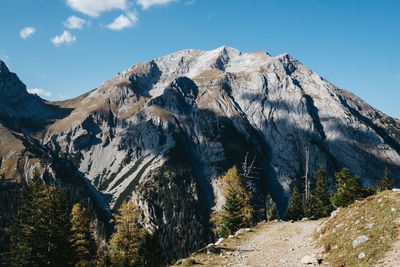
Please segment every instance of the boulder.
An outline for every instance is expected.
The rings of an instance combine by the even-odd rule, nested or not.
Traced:
[[[215,245],[219,245],[226,239],[223,238],[219,238],[217,242],[216,241]]]
[[[355,248],[369,240],[369,238],[367,236],[363,235],[362,235],[358,237],[353,241],[352,246],[353,244],[353,248]]]
[[[312,264],[316,264],[318,262],[316,258],[314,258],[316,257],[311,255],[307,255],[305,256],[301,259],[301,263],[305,265]]]

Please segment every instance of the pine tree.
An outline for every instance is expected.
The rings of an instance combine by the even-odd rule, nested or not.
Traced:
[[[279,219],[279,217],[276,203],[274,201],[268,211],[267,218],[268,221],[272,221],[278,219]]]
[[[135,261],[134,266],[147,267],[158,267],[163,266],[163,262],[164,264],[162,249],[156,234],[153,234],[145,230],[145,232],[141,240],[140,239],[137,255]]]
[[[251,194],[247,191],[245,186],[238,172],[236,167],[233,167],[227,171],[226,175],[222,178],[222,182],[224,186],[225,205],[222,211],[221,220],[222,226],[220,235],[225,237],[243,227],[250,226],[253,215],[253,209],[251,205]]]
[[[289,202],[286,213],[286,220],[291,220],[296,221],[303,218],[303,212],[302,201],[301,197],[297,191],[296,187],[294,187],[292,193],[292,195]]]
[[[390,176],[390,170],[387,168],[389,167],[385,167],[384,173],[384,177],[379,180],[377,184],[377,188],[382,191],[387,190],[392,190],[394,187],[394,181]]]
[[[310,218],[310,219],[314,218],[315,208],[315,202],[314,195],[310,193],[309,192],[307,199],[305,196],[302,200],[303,217]]]
[[[38,220],[38,213],[36,212],[37,204],[37,199],[42,198],[45,187],[39,172],[36,168],[33,173],[33,176],[22,189],[22,193],[18,203],[18,208],[17,213],[14,219],[14,223],[10,229],[10,239],[11,243],[10,260],[11,260],[10,265],[15,266],[25,266],[34,265],[34,263],[39,261],[44,264],[47,264],[47,260],[42,258],[38,260],[37,252],[42,244],[37,243],[39,236],[35,236],[35,232],[33,230]]]
[[[92,236],[92,232],[90,226],[90,220],[87,213],[85,208],[82,208],[80,204],[78,203],[73,206],[71,213],[71,222],[72,226],[71,230],[72,234],[72,245],[74,250],[74,254],[75,266],[87,266],[90,262],[93,257],[95,251],[95,247]]]
[[[112,236],[109,243],[110,250],[110,254],[113,262],[117,264],[133,265],[137,254],[139,243],[143,235],[143,231],[140,227],[138,219],[139,219],[139,211],[133,202],[129,201],[130,202],[124,202],[119,209],[117,214],[114,214],[115,222],[115,226],[116,232]]]
[[[72,239],[70,215],[69,211],[68,202],[61,188],[56,186],[50,186],[48,189],[48,205],[43,207],[47,209],[44,213],[44,217],[47,222],[43,221],[43,229],[47,229],[48,239],[48,261],[51,266],[70,266],[73,253],[71,241]]]
[[[12,262],[9,265],[16,266],[68,266],[71,260],[70,229],[70,224],[67,201],[62,191],[54,186],[46,187],[40,177],[39,171],[35,170],[33,177],[27,184],[23,190],[14,224],[11,229],[11,235],[12,245],[10,253]]]
[[[333,209],[329,193],[329,189],[330,181],[328,178],[328,174],[324,167],[321,166],[319,170],[316,173],[316,186],[313,192],[314,204],[314,208],[312,214],[313,214],[312,218],[317,219],[329,216]]]
[[[334,206],[339,207],[345,207],[353,203],[357,199],[366,197],[374,193],[373,189],[369,188],[362,188],[360,184],[360,177],[356,175],[352,177],[348,168],[344,168],[339,172],[335,173],[336,183],[336,193],[332,195],[331,199]]]
[[[221,233],[222,236],[226,237],[230,234],[232,234],[236,231],[244,226],[245,216],[242,212],[243,207],[243,203],[241,201],[238,193],[234,191],[230,191],[226,197],[226,202],[224,208],[224,212],[222,216],[222,221],[223,225]]]

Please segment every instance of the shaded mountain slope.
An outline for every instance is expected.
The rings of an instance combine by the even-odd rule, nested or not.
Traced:
[[[18,86],[24,107],[37,106],[34,110],[45,110],[36,116],[34,111],[29,119],[41,127],[32,127],[20,120],[27,116],[17,106],[14,112],[11,105],[1,105],[10,110],[2,121],[8,128],[37,141],[41,147],[56,157],[70,159],[78,169],[79,176],[99,192],[96,196],[102,205],[116,208],[125,200],[133,198],[145,212],[143,219],[149,227],[158,228],[164,238],[163,247],[169,249],[174,242],[181,242],[182,251],[178,249],[169,255],[170,259],[175,259],[204,244],[212,237],[207,225],[210,210],[219,210],[224,203],[216,178],[233,165],[240,165],[247,153],[251,159],[255,157],[260,179],[250,182],[255,198],[253,203],[262,219],[266,195],[271,194],[282,214],[290,194],[290,185],[305,175],[306,149],[310,154],[310,174],[324,164],[331,173],[345,166],[360,175],[364,185],[374,185],[375,179],[381,177],[385,166],[390,167],[393,177],[400,177],[399,120],[389,117],[348,92],[337,88],[287,54],[274,57],[265,52],[243,53],[231,47],[221,47],[212,51],[184,50],[153,60],[136,64],[105,82],[96,89],[74,99],[51,103],[23,92],[24,87]],[[189,233],[200,230],[203,224],[205,230],[197,237]],[[181,194],[177,195],[170,188],[175,188]],[[18,121],[17,125],[10,124],[9,120]]]

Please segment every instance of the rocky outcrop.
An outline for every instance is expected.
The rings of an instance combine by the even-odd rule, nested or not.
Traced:
[[[7,109],[6,117],[17,117],[31,109],[40,111],[36,118],[42,122],[42,128],[27,133],[28,127],[15,127],[15,131],[24,128],[26,134],[34,132],[32,136],[45,148],[60,156],[66,156],[78,167],[80,175],[100,191],[99,197],[105,205],[115,208],[133,195],[146,212],[147,224],[166,233],[171,230],[160,226],[170,220],[176,229],[192,223],[194,229],[198,229],[198,223],[208,222],[209,209],[219,210],[223,203],[216,178],[231,166],[242,162],[246,154],[255,159],[260,177],[250,183],[256,197],[254,205],[262,211],[266,194],[270,193],[282,212],[286,205],[291,183],[304,175],[307,149],[310,156],[310,174],[323,164],[332,173],[340,168],[345,167],[358,174],[365,185],[374,185],[375,179],[382,176],[384,167],[389,165],[393,177],[400,177],[400,122],[373,108],[355,96],[329,83],[288,54],[272,57],[267,52],[244,53],[229,47],[222,47],[211,51],[185,50],[153,60],[137,64],[113,77],[94,90],[74,99],[61,102],[49,103],[26,93],[25,87],[2,64],[0,88],[16,87],[15,91],[2,94],[17,94],[24,106],[14,110],[6,103],[0,106]],[[197,239],[184,233],[191,230],[183,228],[173,237],[182,240]],[[209,233],[203,232],[201,242],[209,241]],[[170,188],[174,188],[184,195],[181,200]],[[200,240],[190,240],[190,245],[194,249]],[[152,193],[153,187],[157,187],[157,194]]]

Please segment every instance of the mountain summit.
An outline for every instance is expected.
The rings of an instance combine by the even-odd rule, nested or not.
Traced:
[[[211,231],[207,228],[210,212],[221,208],[223,200],[216,178],[234,165],[240,166],[246,156],[255,162],[259,175],[252,182],[256,205],[262,210],[266,196],[271,195],[283,213],[293,183],[304,177],[307,167],[311,175],[322,165],[331,173],[345,167],[360,175],[364,185],[375,185],[375,178],[381,178],[385,165],[391,169],[393,177],[400,177],[400,121],[383,114],[352,94],[333,85],[287,54],[274,57],[265,52],[242,53],[236,49],[224,46],[210,51],[184,50],[153,60],[136,64],[105,82],[96,89],[74,99],[53,103],[40,101],[39,106],[51,111],[39,116],[43,123],[30,134],[41,146],[55,155],[61,155],[74,160],[80,176],[101,194],[97,197],[109,208],[118,208],[124,200],[133,199],[144,211],[146,224],[159,230],[164,248],[168,248],[170,259],[181,257],[205,244],[211,239]],[[8,114],[20,114],[20,107],[10,107]],[[5,83],[0,79],[0,93]],[[3,117],[0,122],[7,127]]]

